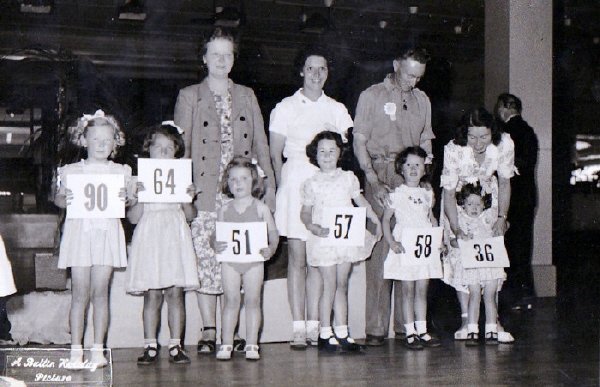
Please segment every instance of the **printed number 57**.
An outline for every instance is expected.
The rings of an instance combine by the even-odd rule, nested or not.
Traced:
[[[349,232],[351,225],[353,215],[345,215],[337,214],[335,220],[335,224],[334,237],[337,239],[343,238],[344,239],[348,239]],[[347,221],[343,224],[345,219]]]

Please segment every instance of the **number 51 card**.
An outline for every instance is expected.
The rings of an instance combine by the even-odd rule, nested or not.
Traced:
[[[232,222],[216,222],[216,240],[227,242],[227,248],[221,253],[216,255],[217,261],[230,262],[260,262],[265,260],[264,256],[260,253],[260,249],[268,247],[267,227],[265,222],[242,222],[238,223]]]
[[[67,207],[67,218],[123,218],[125,215],[125,200],[119,197],[120,190],[125,186],[124,181],[124,175],[114,174],[73,174],[66,177],[66,186],[73,192],[73,199]]]
[[[186,193],[192,182],[191,159],[162,159],[138,158],[138,181],[143,183],[145,189],[138,192],[138,201],[142,203],[147,202],[178,203],[188,203],[192,201],[192,197]]]

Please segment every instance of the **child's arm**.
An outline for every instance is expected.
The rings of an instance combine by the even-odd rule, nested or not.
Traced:
[[[382,224],[383,222],[383,234],[385,239],[388,243],[391,249],[394,253],[399,254],[404,253],[405,251],[401,243],[401,242],[395,240],[392,233],[390,222],[391,219],[394,215],[394,208],[386,208],[384,212],[383,219]]]
[[[142,203],[137,203],[127,209],[127,218],[131,224],[137,224],[141,218],[143,214],[144,210],[144,204]]]
[[[316,236],[326,238],[329,233],[329,229],[316,224],[312,223],[312,206],[302,205],[300,217],[303,223],[307,229]]]
[[[263,255],[267,261],[275,254],[279,241],[279,236],[272,213],[267,205],[259,201],[258,208],[258,213],[267,224],[268,238],[269,243],[268,247],[260,250],[261,255]]]
[[[216,241],[216,230],[212,235],[210,240],[210,244],[214,251],[218,254],[223,252],[227,247],[227,242],[223,241]],[[217,221],[223,221],[224,219],[224,212],[228,205],[224,205],[218,212],[217,217]]]
[[[197,210],[194,204],[193,199],[192,202],[188,203],[182,203],[182,209],[186,218],[187,221],[190,222],[197,216]],[[195,187],[192,183],[187,189],[187,194],[194,198],[195,194]]]
[[[64,188],[62,186],[56,194],[54,200],[54,204],[58,207],[63,209],[67,207],[70,203],[72,201],[73,197],[72,191],[67,188]]]
[[[358,205],[366,208],[366,212],[367,218],[373,222],[376,226],[376,234],[375,236],[378,241],[382,235],[382,225],[377,214],[373,210],[370,204],[364,197],[362,194],[361,194],[352,200]]]

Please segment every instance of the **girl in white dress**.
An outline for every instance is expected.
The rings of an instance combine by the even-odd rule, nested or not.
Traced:
[[[83,356],[82,345],[86,311],[90,301],[94,306],[94,342],[91,353],[91,361],[98,367],[106,366],[107,361],[103,353],[103,346],[108,328],[109,313],[108,292],[110,278],[115,267],[126,267],[127,263],[124,232],[120,220],[116,218],[67,218],[64,224],[61,241],[58,268],[71,268],[72,297],[70,315],[71,339],[71,360],[68,365],[73,368],[82,368]],[[79,174],[115,174],[124,176],[125,186],[121,188],[119,196],[128,205],[134,204],[136,200],[131,193],[133,190],[125,188],[131,184],[131,168],[127,165],[117,164],[107,159],[114,155],[117,149],[125,144],[125,137],[114,117],[99,110],[92,115],[83,115],[72,129],[71,140],[74,144],[87,149],[87,158],[76,163],[65,165],[59,169],[59,188],[54,201],[59,208],[66,208],[73,201],[73,193],[69,186],[69,176]]]
[[[497,309],[496,294],[506,277],[504,268],[473,268],[467,269],[462,267],[460,256],[460,251],[457,238],[450,240],[452,248],[449,253],[454,263],[454,280],[463,286],[467,286],[469,291],[467,337],[466,346],[478,346],[479,330],[478,326],[481,296],[483,290],[486,317],[485,332],[485,343],[489,345],[498,344]],[[458,224],[462,233],[467,239],[478,238],[489,238],[494,236],[493,226],[496,219],[490,211],[484,211],[492,207],[492,194],[486,194],[480,184],[465,184],[456,195],[456,201],[459,206],[458,213]]]
[[[348,319],[348,279],[353,262],[362,261],[369,257],[374,244],[381,236],[381,225],[377,216],[360,191],[358,179],[351,171],[343,171],[338,165],[343,145],[341,136],[336,132],[324,131],[317,135],[306,148],[306,152],[311,162],[321,169],[302,184],[302,193],[303,203],[300,216],[306,228],[311,234],[307,241],[307,261],[310,266],[317,267],[323,279],[323,289],[319,301],[319,315],[321,327],[319,333],[318,346],[320,350],[335,351],[339,346],[344,351],[357,351],[362,348],[349,336],[347,323]],[[321,246],[318,239],[328,237],[329,229],[322,226],[328,222],[324,217],[326,207],[353,207],[352,201],[362,207],[366,207],[367,217],[377,226],[376,237],[367,232],[364,247],[341,247]],[[336,324],[332,331],[331,320],[332,309],[333,310]]]
[[[384,236],[395,254],[405,253],[405,248],[401,242],[403,229],[409,227],[432,227],[437,226],[437,220],[433,217],[432,209],[434,202],[433,190],[429,187],[425,188],[423,183],[426,175],[425,162],[428,154],[420,146],[405,148],[397,157],[395,161],[395,171],[404,178],[404,183],[395,189],[390,196],[391,204],[384,212],[383,223]],[[440,345],[440,341],[428,333],[426,324],[427,302],[427,292],[430,278],[443,278],[440,261],[424,266],[404,266],[399,273],[384,273],[385,278],[400,280],[402,289],[402,304],[406,337],[404,344],[410,349],[416,350]],[[386,260],[400,259],[399,255],[389,255]],[[392,233],[390,221],[395,218],[395,225]]]
[[[188,222],[196,217],[196,209],[192,203],[137,203],[128,210],[128,219],[133,224],[137,224],[132,238],[129,262],[129,282],[127,288],[128,293],[144,295],[143,321],[144,331],[144,354],[138,358],[137,363],[143,365],[155,363],[158,358],[157,333],[164,294],[168,305],[168,319],[171,336],[169,343],[169,361],[178,364],[185,364],[191,361],[182,348],[181,341],[185,323],[184,291],[198,289],[199,284],[195,254]],[[145,137],[142,155],[157,159],[171,159],[183,157],[185,149],[183,139],[178,128],[171,122],[165,122],[152,128]],[[192,198],[195,193],[195,187],[191,184],[187,191]],[[138,185],[138,191],[145,188],[141,181]]]

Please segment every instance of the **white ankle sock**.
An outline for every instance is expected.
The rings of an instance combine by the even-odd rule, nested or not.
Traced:
[[[469,334],[470,333],[479,333],[479,331],[478,324],[468,324],[467,329]]]
[[[342,325],[338,326],[334,326],[334,330],[335,334],[338,338],[347,338],[349,335],[348,330],[348,326],[346,325]]]
[[[485,329],[486,335],[488,332],[492,332],[497,333],[498,329],[497,328],[497,324],[485,324]]]
[[[421,334],[427,333],[427,322],[425,321],[415,321],[415,325],[417,333],[418,334],[420,335]]]
[[[144,339],[144,348],[148,347],[156,349],[158,345],[157,343],[157,339]]]
[[[406,335],[406,336],[410,336],[415,334],[416,333],[415,326],[414,322],[410,322],[412,323],[408,323],[404,324]]]
[[[325,339],[327,339],[333,336],[333,331],[331,326],[327,326],[325,327],[321,327],[320,330],[320,338]]]
[[[180,345],[181,341],[180,339],[175,339],[171,338],[169,341],[169,349],[170,349],[176,346]]]
[[[302,320],[300,321],[293,321],[293,330],[294,332],[301,331],[306,331],[306,321]]]

